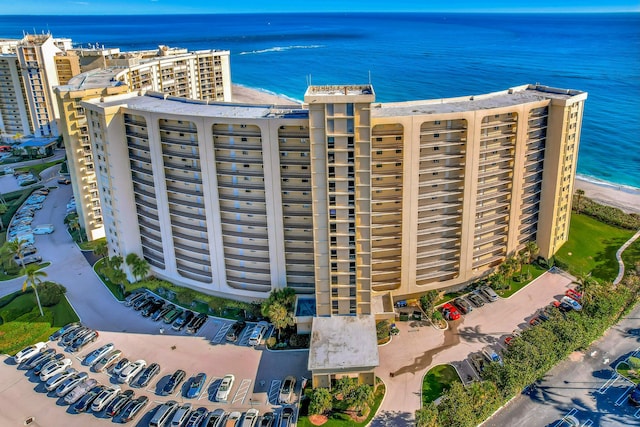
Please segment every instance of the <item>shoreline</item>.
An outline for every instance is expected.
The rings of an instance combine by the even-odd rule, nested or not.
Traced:
[[[581,189],[585,192],[585,196],[599,203],[618,208],[627,213],[636,213],[640,214],[640,188],[598,180],[597,178],[583,176],[578,174],[575,180],[575,190]],[[245,86],[237,84],[233,84],[232,91],[233,102],[242,103],[298,106],[302,106],[302,102],[264,90]]]

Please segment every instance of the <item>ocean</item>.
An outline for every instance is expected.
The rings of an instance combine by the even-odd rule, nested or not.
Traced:
[[[76,44],[96,44],[128,50],[154,49],[160,44],[191,49],[223,49],[231,51],[232,80],[236,83],[299,99],[303,97],[307,84],[351,84],[372,82],[378,101],[384,102],[451,97],[486,93],[528,83],[535,83],[590,92],[585,109],[577,173],[585,177],[624,186],[640,187],[640,14],[449,14],[401,13],[389,14],[345,13],[317,14],[259,14],[148,16],[0,16],[0,37],[20,38],[24,32],[51,32],[54,36],[72,38]]]

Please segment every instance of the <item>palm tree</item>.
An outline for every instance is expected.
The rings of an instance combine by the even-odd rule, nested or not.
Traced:
[[[582,300],[583,304],[589,302],[592,294],[598,284],[597,280],[592,277],[590,272],[588,273],[581,273],[576,276],[576,280],[571,283],[577,284],[582,295]]]
[[[124,261],[122,257],[123,256],[117,255],[111,257],[109,262],[112,268],[115,269],[119,269],[122,265]]]
[[[8,252],[14,256],[14,260],[16,256],[18,258],[20,267],[24,269],[24,258],[23,251],[24,247],[28,242],[23,239],[16,239],[5,242]]]
[[[576,202],[576,212],[579,213],[580,213],[581,207],[581,200],[585,193],[584,190],[580,189],[576,190],[577,201]]]
[[[140,280],[146,277],[149,272],[150,268],[149,264],[147,260],[143,258],[138,258],[138,259],[134,264],[132,268],[132,272],[137,279],[138,280]]]
[[[530,265],[538,254],[539,250],[539,248],[536,242],[532,240],[526,243],[526,248],[529,254],[529,258],[528,262]]]
[[[108,253],[108,246],[106,240],[99,240],[101,241],[97,242],[94,248],[93,253],[97,256],[101,258],[107,257]]]
[[[76,217],[75,217],[69,220],[69,228],[74,231],[77,231],[81,244],[83,241],[83,239],[81,226],[78,218]]]
[[[374,394],[371,386],[367,384],[361,384],[350,394],[348,399],[351,406],[357,411],[362,414],[366,408],[368,408],[373,404],[374,400]]]
[[[293,313],[290,312],[285,305],[277,301],[275,301],[269,306],[268,311],[268,316],[270,320],[278,331],[278,341],[280,341],[281,330],[287,327],[292,326],[296,323],[293,317]]]
[[[28,285],[32,287],[35,293],[37,301],[41,316],[44,316],[37,289],[37,285],[43,282],[40,280],[48,275],[43,271],[39,270],[37,265],[29,265],[23,268],[22,273],[26,275],[25,281],[24,281],[22,289],[23,293],[27,289]]]

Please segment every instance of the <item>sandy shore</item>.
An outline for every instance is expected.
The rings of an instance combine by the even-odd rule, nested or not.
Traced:
[[[581,189],[585,191],[585,196],[599,203],[620,208],[623,211],[629,213],[640,213],[640,189],[622,186],[618,186],[614,184],[604,183],[594,183],[578,176],[575,181],[575,189]]]
[[[274,94],[251,88],[239,85],[233,85],[232,90],[232,96],[233,102],[241,103],[281,105],[300,105],[299,103],[283,96],[279,96]]]

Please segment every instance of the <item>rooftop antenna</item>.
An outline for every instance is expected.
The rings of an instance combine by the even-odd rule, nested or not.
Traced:
[[[368,83],[371,87],[372,82],[371,77],[371,72],[369,69],[368,74]]]

